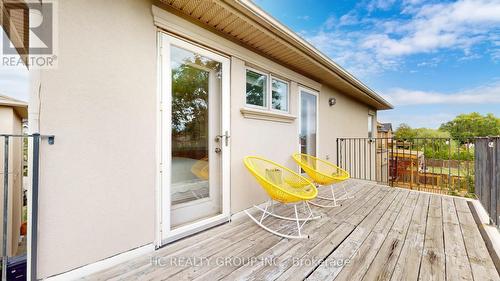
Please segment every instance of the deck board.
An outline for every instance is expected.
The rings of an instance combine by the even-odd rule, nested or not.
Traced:
[[[419,197],[412,217],[410,221],[408,232],[398,259],[394,268],[391,278],[392,281],[407,280],[417,280],[419,272],[423,250],[424,239],[425,235],[427,215],[429,202],[429,195],[422,193]]]
[[[431,280],[442,281],[446,280],[445,257],[443,231],[443,221],[441,197],[433,194],[430,199],[428,211],[422,257],[419,273],[419,280]]]
[[[413,214],[419,194],[415,192],[411,192],[408,196],[404,206],[380,248],[379,249],[377,254],[370,265],[365,275],[362,280],[377,280],[381,281],[386,280],[390,280],[398,259],[406,237],[411,218]]]
[[[322,218],[305,224],[303,232],[310,235],[310,239],[283,239],[263,230],[244,215],[230,222],[173,243],[154,252],[83,278],[87,280],[305,280],[418,280],[500,280],[497,272],[465,199],[389,187],[366,181],[350,180],[347,184],[355,198],[343,201],[342,206],[329,209],[313,207],[313,211],[321,214]],[[273,229],[292,230],[293,223],[273,218],[265,218]],[[198,264],[171,265],[169,261],[179,259],[205,261]],[[282,214],[291,215],[292,208],[278,205],[277,210]],[[162,265],[154,264],[151,259],[161,259]],[[326,194],[330,190],[320,187],[320,193]]]
[[[361,200],[356,201],[352,200],[343,203],[341,207],[331,209],[325,212],[322,220],[311,222],[310,227],[315,227],[310,233],[309,243],[303,243],[299,240],[291,241],[282,240],[276,246],[269,249],[267,258],[275,257],[277,263],[268,265],[259,264],[251,267],[250,274],[241,274],[240,269],[224,279],[231,280],[235,277],[240,278],[245,278],[257,280],[262,280],[275,279],[281,275],[285,271],[293,265],[294,259],[301,258],[311,250],[314,246],[323,241],[332,241],[325,238],[332,233],[344,234],[345,238],[350,232],[345,232],[345,227],[342,223],[342,219],[338,219],[349,215],[348,211],[352,208],[361,208],[360,204]],[[373,193],[364,192],[366,193],[357,195],[361,198],[366,194],[370,195]],[[331,223],[332,219],[336,222]],[[264,256],[260,258],[266,258]]]
[[[362,280],[362,279],[372,262],[378,251],[382,245],[396,218],[399,214],[409,193],[407,190],[399,193],[389,208],[375,226],[369,235],[363,243],[352,260],[343,268],[335,280]]]
[[[443,219],[443,225],[446,267],[446,276],[448,276],[448,280],[473,280],[470,263],[469,262],[466,254],[466,250],[459,222],[456,208],[453,199],[449,197],[442,197]]]

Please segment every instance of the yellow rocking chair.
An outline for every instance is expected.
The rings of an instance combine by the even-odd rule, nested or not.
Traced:
[[[350,178],[350,176],[348,172],[329,162],[310,155],[297,153],[292,156],[295,162],[302,168],[315,184],[319,186],[330,186],[332,197],[323,197],[318,195],[317,198],[330,201],[334,201],[332,205],[325,205],[310,201],[309,203],[313,205],[325,208],[332,208],[342,205],[337,202],[355,197],[349,195],[343,183],[342,187],[345,193],[342,197],[336,198],[334,193],[333,184],[337,183],[341,183]]]
[[[312,211],[307,201],[313,199],[317,196],[317,190],[314,184],[305,178],[289,169],[272,161],[260,157],[252,156],[244,157],[244,163],[246,167],[269,196],[270,200],[266,203],[264,208],[254,205],[262,214],[259,220],[253,216],[246,210],[245,211],[250,218],[262,228],[276,235],[286,238],[309,238],[301,233],[301,229],[307,221],[320,218],[320,216],[315,216]],[[270,228],[262,223],[267,216],[272,216],[279,219],[295,221],[297,229],[297,235],[293,235],[285,234]],[[294,204],[295,217],[288,217],[279,215],[274,212],[274,201],[285,204],[290,203]],[[299,218],[296,206],[302,202],[305,211],[308,213],[306,217]]]

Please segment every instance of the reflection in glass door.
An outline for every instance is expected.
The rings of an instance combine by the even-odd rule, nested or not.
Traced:
[[[300,131],[299,136],[300,148],[300,152],[306,154],[316,156],[317,152],[317,107],[318,97],[316,93],[311,91],[306,90],[302,88],[300,90]]]
[[[167,167],[166,175],[162,181],[163,200],[161,204],[164,211],[162,222],[167,224],[163,230],[162,238],[171,238],[174,234],[181,237],[183,233],[191,233],[209,224],[214,222],[213,218],[224,216],[228,211],[224,203],[225,191],[223,183],[223,156],[226,152],[228,132],[223,112],[223,96],[228,89],[225,85],[228,65],[227,59],[178,39],[162,34],[163,55],[168,57],[162,63],[163,75],[168,76],[162,78],[167,90],[164,94],[168,109],[164,119],[167,129],[163,135],[164,143],[164,161]]]
[[[176,46],[172,45],[170,50],[171,62],[172,100],[171,108],[172,116],[171,147],[171,224],[173,228],[204,218],[220,214],[222,210],[219,172],[220,168],[220,158],[215,154],[218,144],[213,141],[220,130],[220,112],[219,108],[221,91],[221,63]]]

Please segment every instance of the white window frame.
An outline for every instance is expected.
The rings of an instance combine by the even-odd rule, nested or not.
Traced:
[[[276,112],[281,113],[290,113],[290,104],[291,106],[290,97],[290,93],[291,91],[290,86],[290,82],[284,79],[280,78],[276,76],[271,73],[267,72],[248,66],[246,66],[245,69],[245,106],[250,108],[254,108]],[[267,95],[265,98],[265,106],[254,105],[252,104],[248,104],[246,100],[246,75],[247,71],[250,71],[266,76],[267,81],[265,86]],[[287,109],[285,110],[274,109],[272,105],[272,81],[273,79],[287,84]]]
[[[269,101],[269,107],[271,111],[273,111],[283,113],[290,113],[290,84],[289,82],[285,80],[272,75],[271,73],[270,77],[269,86],[270,90]],[[287,106],[286,110],[282,110],[273,108],[272,103],[272,81],[273,79],[283,83],[287,84],[287,94],[286,92],[287,100]]]
[[[300,136],[302,123],[301,114],[301,96],[302,92],[306,92],[307,93],[316,96],[316,153],[315,157],[319,157],[320,146],[319,145],[319,134],[320,134],[319,130],[320,126],[319,121],[320,123],[319,114],[319,98],[320,92],[310,88],[300,85],[298,88],[298,97],[297,101],[298,105],[298,114],[299,121],[297,130],[298,144],[297,143],[298,148],[297,152],[301,153]],[[300,167],[299,170],[300,172]]]
[[[370,112],[368,114],[368,118],[370,122],[368,124],[367,132],[368,138],[374,138],[375,132],[374,119],[375,121],[375,114],[374,114]],[[371,121],[370,119],[371,117]],[[371,128],[371,132],[370,131]],[[369,134],[371,133],[371,135]]]
[[[270,89],[269,84],[270,86],[270,74],[247,66],[246,68],[245,66],[245,106],[248,107],[260,109],[269,109],[269,105]],[[251,71],[265,76],[267,77],[265,86],[267,93],[267,95],[264,100],[265,104],[264,106],[256,105],[247,103],[247,99],[246,94],[247,94],[246,89],[246,77],[247,71]]]

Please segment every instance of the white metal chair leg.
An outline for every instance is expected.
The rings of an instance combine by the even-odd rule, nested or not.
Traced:
[[[352,199],[356,197],[352,195],[350,195],[350,194],[346,189],[345,187],[346,185],[344,181],[343,186],[343,190],[344,190],[346,199]]]
[[[269,204],[269,200],[267,203],[266,201],[265,209],[264,209],[260,219],[259,223],[262,224],[262,221],[268,216],[269,216],[267,211]]]
[[[346,189],[346,187],[345,189],[346,184],[344,181],[342,184],[342,188],[344,191],[344,195],[337,199],[338,200],[345,200],[354,198],[354,196],[349,195],[349,193]]]
[[[299,221],[298,215],[297,208],[296,204],[294,204],[294,208],[296,220],[297,228],[299,236],[301,236],[301,227]]]
[[[305,206],[309,212],[309,215],[305,218],[299,218],[299,216],[296,203],[294,206],[294,217],[286,217],[280,216],[268,211],[269,206],[271,206],[271,211],[273,208],[273,202],[268,201],[264,209],[263,209],[258,206],[254,206],[258,209],[263,212],[259,221],[245,209],[245,213],[256,223],[265,230],[270,232],[281,237],[292,239],[305,239],[310,237],[307,235],[303,235],[301,231],[306,222],[312,220],[320,218],[322,216],[315,216],[312,211],[307,202],[305,202]],[[271,229],[265,225],[264,225],[263,221],[267,216],[272,216],[280,219],[294,221],[296,225],[298,235],[290,235],[279,232]]]
[[[269,212],[266,203],[266,208],[264,209],[256,205],[253,206],[262,212],[263,212],[263,215],[261,216],[267,215],[263,218],[265,218],[268,216],[272,216],[276,218],[286,220],[294,221],[297,219],[294,217],[289,217],[281,216],[273,212]],[[299,221],[304,221],[313,220],[321,218],[321,216],[320,215],[312,216],[311,215],[305,218],[298,218]],[[261,219],[261,223],[262,221],[264,219]]]
[[[333,201],[333,204],[331,205],[326,205],[311,201],[309,201],[310,204],[318,207],[327,208],[333,208],[341,206],[343,206],[336,201],[340,201],[340,199],[337,199],[334,192],[333,185],[330,185],[332,197],[323,197],[318,195],[317,198],[324,200]]]
[[[337,202],[340,201],[354,198],[354,196],[351,196],[345,187],[345,182],[342,183],[342,188],[344,191],[344,195],[339,198],[336,197],[334,191],[333,185],[330,185],[331,193],[332,193],[332,197],[327,197],[319,196],[318,194],[317,198],[324,200],[333,201],[333,205],[325,205],[317,203],[310,201],[311,204],[320,207],[327,208],[331,208],[340,206],[342,205]]]

